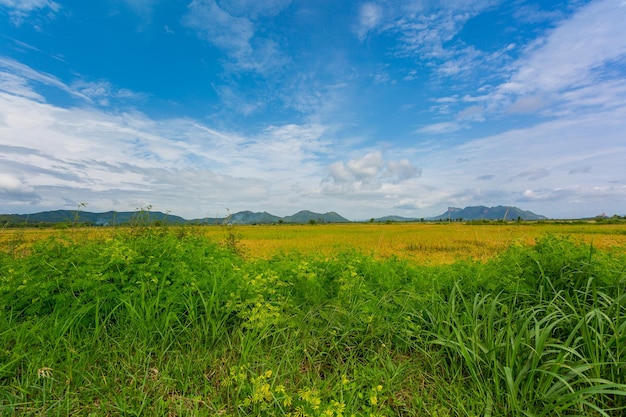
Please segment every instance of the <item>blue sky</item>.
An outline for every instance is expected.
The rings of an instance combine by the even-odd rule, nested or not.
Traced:
[[[444,213],[449,206],[512,205],[557,219],[626,213],[626,0],[562,1],[498,0],[413,1],[235,0],[0,0],[0,213],[27,213],[55,209],[73,209],[86,202],[88,211],[130,211],[149,206],[191,219],[245,210],[266,211],[283,217],[302,209],[338,212],[353,221],[391,214],[424,218]]]

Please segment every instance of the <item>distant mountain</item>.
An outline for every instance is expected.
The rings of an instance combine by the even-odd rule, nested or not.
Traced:
[[[264,224],[287,223],[297,224],[314,223],[347,223],[351,221],[334,212],[320,213],[304,210],[289,216],[281,217],[264,212],[241,211],[225,217],[206,218],[189,220],[171,214],[155,211],[116,212],[112,211],[101,213],[71,210],[58,210],[27,214],[8,214],[0,215],[0,225],[16,226],[21,225],[39,225],[65,223],[67,224],[118,225],[133,223],[150,224],[157,222],[165,224],[196,224],[219,225],[228,223],[233,224]],[[438,216],[425,219],[429,221],[448,220],[515,220],[519,218],[523,220],[538,220],[547,219],[546,217],[514,207],[497,206],[497,207],[473,206],[462,208],[450,207],[448,211]],[[392,215],[373,219],[378,222],[403,222],[418,221],[423,219],[411,218]]]
[[[270,224],[279,222],[281,218],[266,212],[260,212],[254,213],[250,211],[241,211],[233,214],[229,217],[225,219],[230,223],[235,224]]]
[[[229,223],[234,224],[270,224],[282,222],[287,223],[310,223],[311,221],[319,223],[341,223],[350,221],[334,212],[322,214],[304,210],[293,215],[282,218],[266,212],[258,212],[244,211],[235,213],[227,217],[206,218],[189,220],[173,215],[155,211],[119,212],[112,211],[101,213],[71,210],[57,210],[29,214],[8,214],[0,215],[0,224],[19,225],[39,225],[64,223],[71,224],[77,223],[102,226],[127,224],[135,222],[144,224],[157,222],[169,224],[200,224],[217,225]]]
[[[489,207],[481,206],[470,206],[462,209],[461,208],[451,207],[444,213],[438,216],[427,219],[430,220],[456,220],[460,219],[465,220],[517,220],[518,218],[522,220],[544,220],[548,218],[529,211],[522,210],[516,207],[506,206]]]
[[[139,222],[154,222],[158,221],[170,224],[181,224],[187,222],[184,218],[156,211],[122,212],[116,212],[112,211],[101,213],[71,210],[55,210],[29,214],[14,214],[0,215],[0,223],[23,224],[76,223],[85,223],[97,225],[110,225],[130,223],[134,221]]]
[[[312,222],[323,223],[344,223],[351,222],[335,212],[328,212],[323,214],[312,212],[307,210],[303,210],[291,216],[287,216],[282,219],[284,223],[308,223]]]

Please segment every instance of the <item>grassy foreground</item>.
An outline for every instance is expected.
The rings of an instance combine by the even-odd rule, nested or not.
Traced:
[[[0,411],[1,415],[272,416],[622,416],[626,411],[626,253],[622,250],[603,251],[568,239],[544,236],[534,246],[514,245],[488,262],[459,261],[448,265],[420,266],[398,258],[378,259],[353,250],[324,257],[292,253],[260,260],[239,256],[235,239],[219,245],[193,228],[164,228],[144,227],[94,238],[54,236],[34,243],[25,254],[0,251]]]

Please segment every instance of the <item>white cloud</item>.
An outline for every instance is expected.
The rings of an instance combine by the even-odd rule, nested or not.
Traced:
[[[29,98],[41,102],[45,101],[44,97],[36,92],[28,85],[28,81],[24,78],[8,72],[0,71],[0,90],[7,92],[11,94]]]
[[[13,13],[20,13],[24,15],[28,14],[30,12],[41,9],[46,9],[48,8],[55,12],[59,10],[60,8],[59,4],[54,1],[50,0],[0,0],[0,6],[7,8]]]
[[[359,159],[352,159],[345,163],[341,161],[332,164],[329,168],[330,175],[335,183],[362,182],[369,182],[377,179],[384,166],[384,161],[381,152],[372,152]]]
[[[130,90],[116,87],[107,81],[92,82],[83,80],[76,80],[69,86],[53,75],[37,71],[10,58],[0,57],[0,90],[9,93],[45,103],[45,98],[37,91],[39,86],[44,85],[58,89],[68,94],[80,102],[94,103],[104,106],[109,106],[112,100],[137,100],[145,98],[144,94],[134,92]]]
[[[484,110],[483,106],[479,105],[474,105],[467,107],[456,114],[456,120],[463,121],[485,121],[484,114]]]
[[[357,159],[351,159],[346,162],[342,161],[335,162],[328,167],[329,177],[323,181],[320,192],[324,195],[339,197],[346,200],[359,199],[359,196],[367,195],[371,198],[383,198],[392,194],[404,193],[401,184],[413,179],[418,178],[421,174],[421,169],[417,168],[407,159],[386,161],[380,151],[373,151]]]
[[[0,86],[0,90],[2,90],[27,97],[36,97],[41,98],[42,96],[35,92],[34,84],[38,83],[57,88],[68,93],[73,96],[80,98],[89,100],[88,97],[70,88],[55,76],[45,73],[33,70],[33,69],[10,58],[0,57],[0,74],[3,74],[4,79]]]
[[[110,82],[101,80],[96,82],[92,82],[83,80],[77,80],[71,84],[71,90],[77,92],[93,101],[94,101],[101,105],[106,106],[110,106],[110,99],[122,99],[126,100],[139,99],[143,97],[143,95],[126,89],[119,89],[112,85]]]
[[[271,39],[255,36],[255,25],[251,16],[276,14],[291,2],[276,0],[256,3],[255,7],[246,8],[252,4],[244,0],[217,4],[216,0],[193,0],[188,6],[188,10],[182,21],[184,25],[196,31],[198,37],[225,51],[231,61],[232,69],[236,71],[251,71],[266,74],[273,69],[279,68],[284,64],[285,59],[280,50],[278,43]]]
[[[434,189],[428,198],[433,207],[444,209],[449,205],[494,205],[503,204],[516,205],[548,216],[569,218],[595,215],[592,210],[599,212],[623,213],[623,203],[626,199],[626,180],[623,174],[623,162],[626,158],[626,146],[623,135],[626,130],[626,104],[621,107],[580,114],[565,114],[558,119],[521,129],[512,129],[502,133],[468,141],[462,145],[432,152],[421,163],[424,173],[420,179],[421,183]],[[545,205],[545,201],[558,201],[558,204]]]
[[[626,60],[626,4],[618,0],[604,0],[590,3],[580,9],[569,19],[564,21],[546,37],[544,41],[531,49],[525,57],[515,64],[516,70],[507,82],[499,86],[496,94],[497,98],[525,96],[538,97],[587,87],[603,81],[610,76],[610,66]]]
[[[417,55],[421,57],[439,60],[443,63],[451,58],[460,59],[463,55],[476,53],[476,51],[463,45],[453,44],[444,46],[445,43],[451,41],[468,20],[486,10],[498,2],[493,0],[479,0],[475,1],[465,1],[447,2],[431,8],[426,2],[417,7],[417,3],[409,3],[396,10],[397,15],[394,22],[387,25],[390,30],[398,33],[401,41],[401,53],[409,55]]]
[[[188,12],[184,19],[184,23],[189,27],[197,31],[199,36],[220,48],[228,50],[231,54],[235,55],[249,53],[251,48],[249,43],[254,34],[254,28],[252,23],[248,18],[234,16],[225,11],[217,4],[215,0],[193,0],[188,7]]]
[[[527,95],[517,98],[506,110],[506,112],[511,113],[534,113],[539,110],[549,105],[551,101],[546,95],[542,94],[536,94],[531,95]]]
[[[39,209],[58,208],[75,201],[88,202],[90,210],[131,210],[149,203],[158,209],[189,217],[212,215],[225,208],[274,210],[279,215],[291,214],[302,208],[322,207],[323,203],[312,197],[310,191],[316,187],[325,174],[323,161],[328,151],[327,127],[319,124],[291,124],[270,126],[256,134],[244,136],[233,132],[221,131],[194,120],[180,119],[154,120],[139,112],[107,112],[91,107],[62,108],[47,103],[35,94],[8,92],[31,82],[26,75],[46,81],[48,85],[66,91],[81,90],[85,96],[105,97],[115,91],[107,82],[77,83],[70,88],[59,81],[25,67],[12,66],[20,70],[10,78],[0,80],[0,127],[0,164],[3,176],[0,180],[4,204],[0,210],[4,211],[37,202]],[[398,175],[403,175],[403,167],[397,167]]]
[[[421,176],[421,170],[413,165],[407,158],[397,161],[388,161],[387,166],[388,171],[394,182],[401,182],[413,178]]]
[[[358,25],[356,29],[357,35],[360,40],[364,39],[370,31],[374,30],[381,22],[383,18],[383,10],[381,6],[375,3],[369,2],[368,3],[364,3],[359,7]]]
[[[441,123],[436,123],[424,126],[416,131],[416,133],[435,134],[439,134],[452,133],[460,130],[464,128],[464,126],[457,122],[439,122]]]
[[[598,111],[622,107],[626,102],[626,82],[615,68],[622,66],[626,61],[626,10],[626,4],[617,0],[603,0],[590,3],[578,8],[568,19],[560,21],[557,26],[542,37],[530,43],[516,62],[503,66],[497,73],[503,75],[502,70],[510,71],[505,81],[494,87],[486,85],[477,90],[477,95],[463,97],[459,102],[446,97],[439,100],[440,104],[430,109],[440,115],[450,114],[455,120],[428,125],[416,132],[433,134],[450,133],[471,126],[464,122],[480,122],[495,114],[533,114],[548,117],[569,117],[573,115],[592,114]],[[480,103],[459,110],[461,102]],[[470,63],[463,63],[462,67],[471,68]]]
[[[48,11],[53,13],[57,12],[60,8],[59,4],[51,0],[0,0],[0,6],[8,10],[12,23],[17,26],[21,25],[30,14],[40,11]]]
[[[33,204],[37,203],[42,199],[34,192],[33,188],[20,179],[12,175],[5,173],[0,173],[0,196],[6,201],[15,201],[21,203]]]
[[[13,191],[21,189],[25,185],[19,179],[14,176],[4,173],[0,173],[0,189],[7,191]]]

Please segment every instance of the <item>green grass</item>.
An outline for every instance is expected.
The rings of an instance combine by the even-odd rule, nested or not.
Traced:
[[[546,236],[534,246],[515,246],[487,263],[460,262],[442,266],[421,266],[397,259],[379,260],[353,251],[323,258],[305,254],[277,256],[267,261],[241,258],[235,242],[214,244],[193,228],[143,227],[103,238],[57,237],[38,242],[28,254],[0,253],[0,415],[306,416],[621,416],[626,410],[626,256],[623,251],[604,252],[570,240]]]

